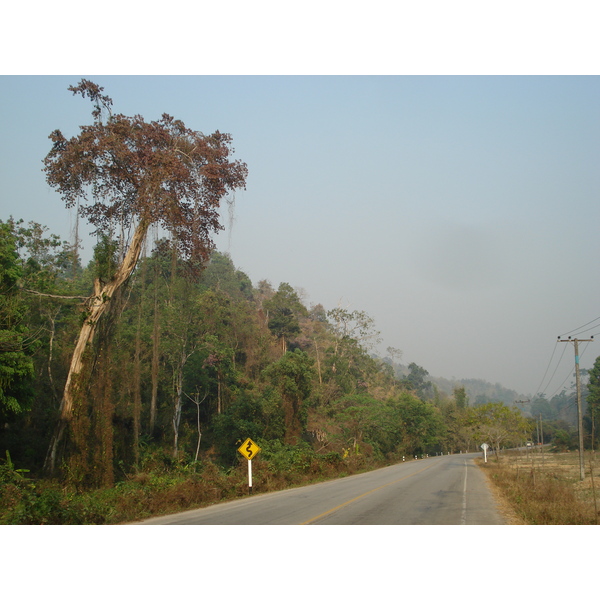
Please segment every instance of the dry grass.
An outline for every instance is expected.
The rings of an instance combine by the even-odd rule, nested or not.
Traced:
[[[589,525],[598,524],[598,507],[600,503],[600,463],[592,453],[585,453],[585,479],[580,481],[579,453],[575,452],[557,454],[546,452],[542,454],[538,451],[505,452],[498,461],[491,456],[486,464],[479,458],[478,463],[487,475],[493,489],[504,503],[508,512],[512,512],[514,517],[507,520],[512,523],[559,525]]]

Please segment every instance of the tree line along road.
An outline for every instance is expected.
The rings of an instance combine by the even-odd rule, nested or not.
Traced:
[[[487,484],[485,476],[473,461],[480,453],[433,457],[402,463],[370,472],[302,487],[265,494],[258,494],[212,506],[144,520],[134,524],[162,525],[276,525],[308,524],[321,525],[498,525],[505,524]]]

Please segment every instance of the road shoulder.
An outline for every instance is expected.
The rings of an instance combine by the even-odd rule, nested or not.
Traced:
[[[489,490],[497,504],[498,510],[505,521],[507,525],[525,525],[527,524],[516,512],[497,486],[490,477],[489,470],[481,467],[481,459],[476,459],[475,463],[478,467],[480,471],[484,472],[486,482]]]

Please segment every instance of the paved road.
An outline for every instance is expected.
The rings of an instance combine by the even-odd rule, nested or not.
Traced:
[[[413,525],[422,524],[445,525],[483,525],[504,524],[489,490],[484,475],[474,463],[473,458],[481,454],[459,454],[412,461],[366,473],[304,487],[266,494],[259,494],[209,507],[146,520],[138,524],[269,525],[313,524],[326,525]]]

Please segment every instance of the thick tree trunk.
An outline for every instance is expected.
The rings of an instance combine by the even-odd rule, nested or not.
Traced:
[[[149,224],[142,220],[137,226],[131,243],[123,260],[112,279],[103,285],[99,280],[95,280],[95,293],[88,311],[88,315],[83,324],[73,353],[60,407],[60,417],[47,454],[44,467],[47,471],[54,472],[58,448],[72,416],[74,398],[79,386],[78,376],[83,370],[86,350],[93,340],[99,319],[110,309],[110,301],[114,294],[130,277],[138,261]]]

